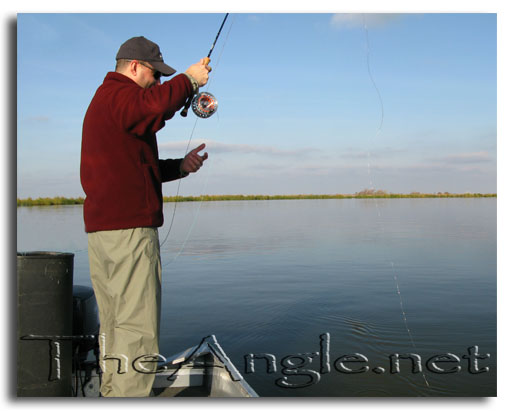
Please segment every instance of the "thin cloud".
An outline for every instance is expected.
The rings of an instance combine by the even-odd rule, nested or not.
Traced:
[[[356,150],[351,148],[346,150],[339,154],[338,158],[347,160],[352,159],[356,159],[358,160],[368,158],[381,159],[385,159],[389,158],[396,157],[407,152],[405,149],[401,149],[389,147],[385,147],[381,148],[373,148],[367,151],[363,150]]]
[[[479,151],[481,152],[476,152],[462,153],[446,156],[432,160],[436,163],[470,164],[485,163],[492,162],[493,160],[490,155],[487,151]]]
[[[206,151],[214,153],[228,153],[251,154],[271,155],[282,156],[296,156],[300,155],[304,156],[318,150],[319,149],[305,148],[287,150],[272,146],[241,144],[233,144],[225,143],[209,140],[203,140],[197,139],[191,141],[189,145],[189,151],[203,143],[206,143]],[[159,146],[160,150],[172,150],[185,151],[187,146],[187,141],[180,141],[178,142],[171,142],[162,144]]]
[[[50,117],[46,116],[31,116],[33,117],[28,117],[26,120],[26,122],[31,123],[49,123],[50,121]]]
[[[81,34],[84,38],[88,38],[91,43],[97,42],[96,43],[101,45],[106,48],[115,47],[119,47],[118,40],[109,35],[103,30],[93,25],[87,23],[87,19],[83,18],[80,14],[78,15],[74,15],[73,23],[77,25],[75,26],[80,27]]]
[[[361,28],[365,25],[369,28],[378,28],[386,26],[400,19],[401,14],[389,13],[344,13],[331,15],[330,25],[335,28],[352,29],[357,28]]]
[[[251,14],[249,15],[248,16],[248,21],[256,23],[259,22],[261,22],[262,19],[260,15],[256,14]]]
[[[58,41],[61,37],[57,29],[51,25],[43,22],[39,19],[37,15],[29,14],[23,14],[21,16],[23,24],[31,26],[31,30],[25,30],[23,33],[26,35],[30,36],[32,41],[36,41],[40,43],[47,42],[51,42]]]

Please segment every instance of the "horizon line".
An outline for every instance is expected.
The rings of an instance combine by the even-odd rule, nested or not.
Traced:
[[[461,193],[440,192],[434,193],[423,193],[419,192],[403,193],[391,193],[381,190],[366,189],[352,194],[277,194],[273,195],[259,194],[231,194],[187,196],[163,196],[163,202],[215,201],[231,201],[272,200],[307,199],[354,199],[377,198],[473,198],[497,197],[497,193],[473,193],[469,192]],[[40,197],[36,198],[28,197],[23,199],[17,198],[17,207],[23,206],[56,205],[80,205],[84,203],[85,197],[72,197],[56,196],[54,197]]]

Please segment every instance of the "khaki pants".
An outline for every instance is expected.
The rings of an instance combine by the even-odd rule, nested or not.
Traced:
[[[142,356],[158,355],[159,351],[158,345],[161,301],[161,265],[158,233],[156,228],[136,228],[132,229],[94,232],[88,234],[88,246],[91,278],[99,310],[100,322],[100,365],[103,370],[101,392],[104,397],[140,397],[149,396],[154,379],[155,362],[144,362],[143,368],[133,362]]]

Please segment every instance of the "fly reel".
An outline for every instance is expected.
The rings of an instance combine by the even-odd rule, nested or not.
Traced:
[[[208,118],[212,116],[217,110],[218,106],[218,102],[214,95],[210,93],[206,92],[202,92],[195,95],[191,103],[191,107],[193,111],[198,117],[203,118]]]

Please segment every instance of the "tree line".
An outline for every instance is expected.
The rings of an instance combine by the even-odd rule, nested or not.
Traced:
[[[454,193],[444,192],[430,193],[412,192],[407,194],[399,193],[390,193],[383,190],[365,189],[353,194],[307,194],[285,195],[212,195],[190,196],[167,196],[163,197],[163,202],[181,202],[204,201],[221,201],[278,200],[313,199],[350,199],[373,198],[472,198],[497,197],[496,193],[491,194],[473,193]],[[17,198],[17,206],[33,206],[78,205],[83,204],[85,199],[82,197],[73,198],[63,197],[40,197],[34,199],[30,197],[24,199]]]

